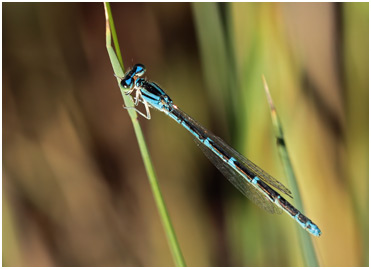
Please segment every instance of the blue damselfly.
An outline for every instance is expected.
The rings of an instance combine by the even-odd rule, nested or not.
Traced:
[[[143,78],[142,77],[145,72],[145,67],[140,64],[136,64],[131,70],[127,72],[121,82],[121,86],[126,90],[126,94],[129,95],[135,91],[134,103],[134,107],[123,107],[126,109],[135,109],[139,114],[148,119],[152,118],[151,117],[149,108],[153,108],[163,112],[180,124],[192,134],[196,143],[207,157],[223,174],[235,187],[256,204],[265,210],[271,213],[278,213],[285,212],[301,225],[300,226],[315,236],[320,236],[322,231],[310,219],[305,216],[280,195],[274,188],[284,193],[292,198],[290,190],[282,184],[228,145],[220,138],[216,136],[202,126],[175,105],[171,99],[158,85]],[[146,109],[146,115],[136,108],[140,101]]]

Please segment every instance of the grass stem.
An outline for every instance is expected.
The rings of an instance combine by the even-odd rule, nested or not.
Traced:
[[[270,108],[273,126],[277,142],[278,152],[284,168],[287,178],[288,176],[289,185],[295,199],[295,205],[300,211],[304,213],[303,209],[303,205],[298,186],[296,178],[285,142],[282,126],[279,119],[278,115],[271,96],[269,90],[267,83],[264,76],[262,76],[265,91]],[[316,254],[311,237],[308,232],[304,230],[299,226],[295,225],[296,228],[299,234],[300,241],[302,246],[302,254],[306,262],[307,266],[314,267],[319,267],[318,262]]]
[[[134,129],[140,150],[141,155],[143,159],[145,168],[153,194],[158,211],[166,234],[171,252],[176,266],[186,266],[184,259],[177,240],[176,235],[169,216],[158,182],[145,140],[138,119],[137,114],[133,109],[129,109],[128,111],[133,124]],[[106,46],[115,75],[117,76],[117,80],[126,106],[133,106],[133,102],[130,96],[125,95],[124,91],[121,87],[119,78],[124,76],[124,67],[112,15],[109,3],[104,3],[106,23]],[[114,42],[114,48],[112,47],[111,40]]]

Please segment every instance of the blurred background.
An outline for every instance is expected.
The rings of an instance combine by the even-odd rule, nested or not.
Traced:
[[[162,86],[179,107],[287,186],[284,170],[279,159],[268,105],[260,75],[265,75],[285,132],[286,142],[293,163],[307,216],[322,228],[322,237],[313,239],[320,266],[367,266],[369,258],[369,220],[368,145],[369,3],[113,3],[111,7],[126,69],[138,62],[146,65],[148,78]],[[123,107],[123,102],[105,46],[105,22],[103,4],[67,3],[63,4],[3,3],[3,93],[3,171],[3,223],[3,266],[174,266],[173,261],[152,195],[130,119]],[[139,117],[163,193],[187,266],[305,266],[301,252],[295,222],[286,215],[272,215],[260,209],[237,191],[203,155],[183,128],[160,112],[153,111],[151,121]]]

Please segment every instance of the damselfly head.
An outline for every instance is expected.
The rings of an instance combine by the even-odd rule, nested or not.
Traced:
[[[132,77],[127,77],[125,76],[123,80],[121,82],[121,86],[126,89],[131,89],[133,87],[134,83],[134,81]]]
[[[139,77],[143,75],[145,73],[146,69],[144,65],[142,64],[137,64],[132,68],[133,72],[133,76],[139,76]]]
[[[137,64],[133,66],[133,68],[128,71],[125,75],[121,82],[122,87],[126,89],[131,89],[134,85],[136,79],[144,74],[146,70],[144,65],[140,64]]]

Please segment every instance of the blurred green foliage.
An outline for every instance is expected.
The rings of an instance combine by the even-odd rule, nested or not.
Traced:
[[[284,172],[278,157],[270,114],[260,75],[265,75],[285,132],[286,142],[298,182],[306,214],[322,228],[323,236],[313,239],[320,266],[368,266],[369,193],[368,178],[368,145],[369,3],[141,3],[115,3],[111,6],[126,68],[138,62],[147,65],[147,76],[163,87],[177,105],[261,167],[287,185]],[[150,190],[129,118],[122,108],[122,101],[105,48],[105,26],[103,4],[52,3],[3,3],[3,266],[173,266],[172,260]],[[304,266],[293,221],[287,215],[273,216],[256,207],[231,186],[205,158],[185,131],[163,115],[153,111],[151,122],[140,118],[165,199],[187,264],[191,266]]]

